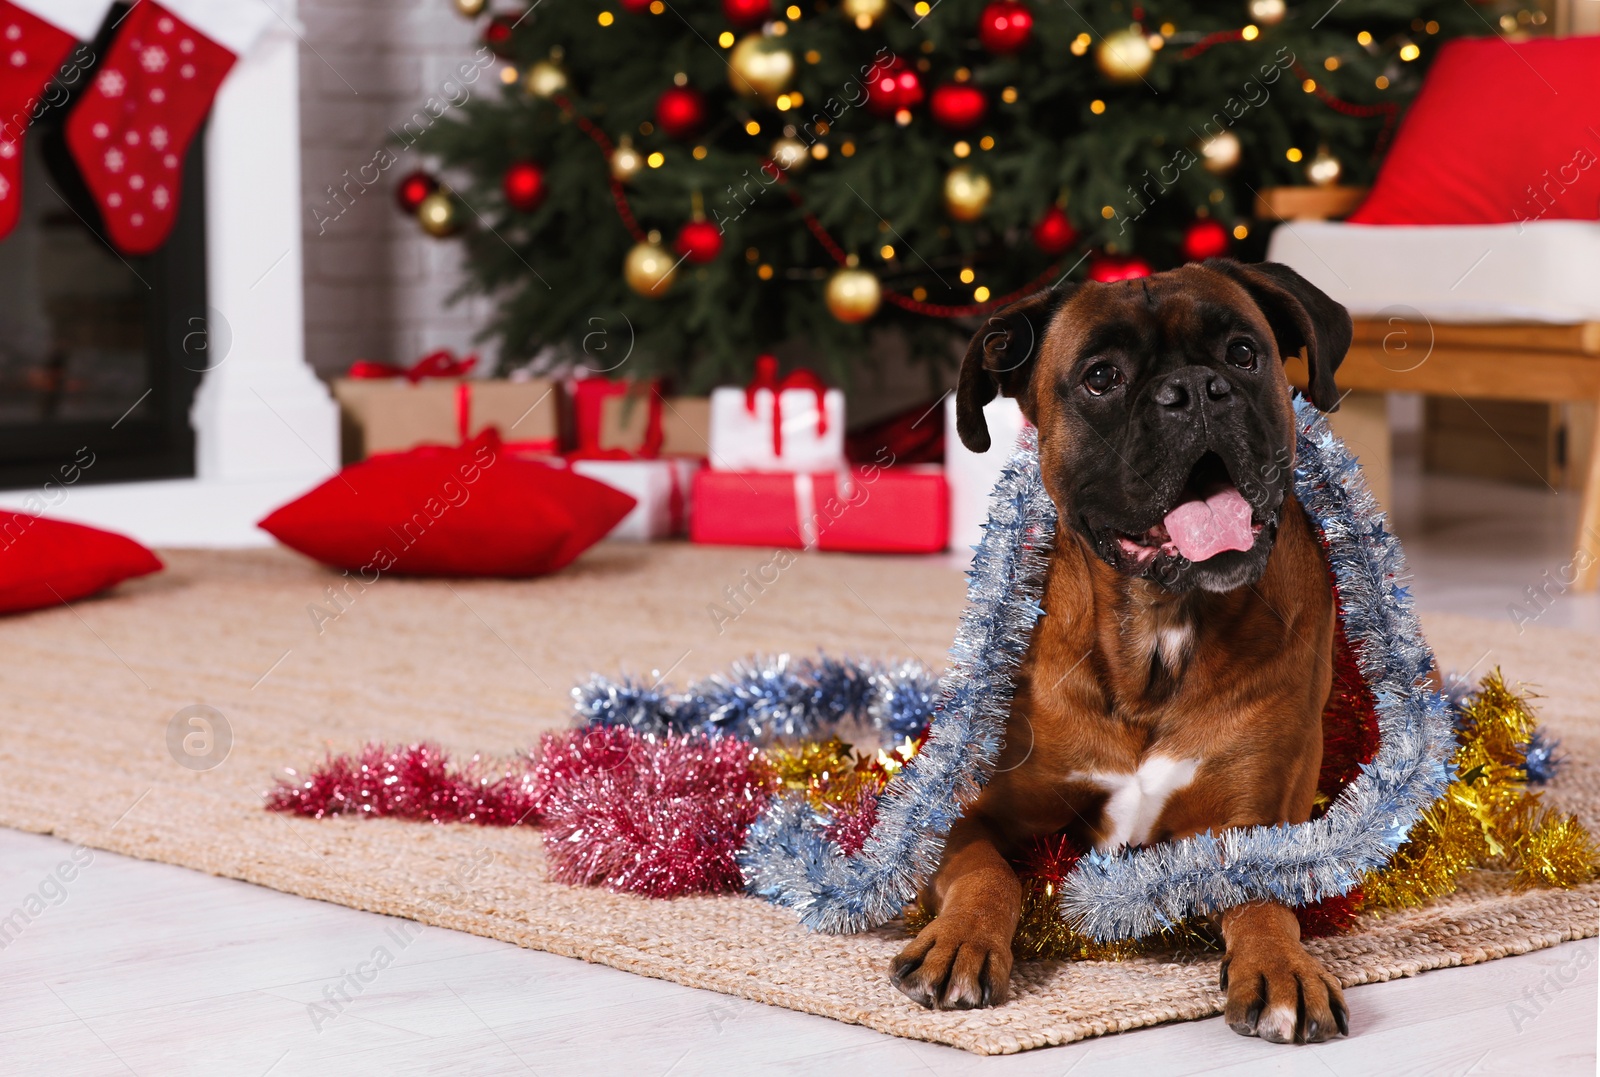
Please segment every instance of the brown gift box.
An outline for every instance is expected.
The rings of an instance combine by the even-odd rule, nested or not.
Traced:
[[[706,457],[709,452],[710,400],[706,397],[662,397],[662,456]],[[600,448],[637,452],[644,443],[649,413],[648,400],[641,395],[608,397],[601,404]]]
[[[556,382],[543,379],[527,380],[428,378],[413,384],[405,379],[344,379],[335,380],[332,391],[341,405],[343,457],[346,464],[379,453],[401,451],[423,444],[455,444],[494,425],[508,444],[522,443],[550,454],[560,451],[559,402]],[[461,430],[458,396],[465,390],[469,395],[467,430]]]

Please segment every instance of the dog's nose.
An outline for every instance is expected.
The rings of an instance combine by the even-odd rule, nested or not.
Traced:
[[[1199,405],[1207,401],[1215,403],[1227,400],[1231,395],[1234,386],[1223,374],[1205,367],[1196,365],[1175,371],[1157,386],[1153,394],[1154,403],[1165,413],[1177,416],[1187,414]]]
[[[1155,394],[1155,401],[1164,408],[1179,409],[1188,407],[1190,396],[1187,386],[1178,378],[1172,378],[1159,387]]]
[[[1226,397],[1231,391],[1232,387],[1230,382],[1222,374],[1213,374],[1207,380],[1207,394],[1211,399],[1216,400]]]

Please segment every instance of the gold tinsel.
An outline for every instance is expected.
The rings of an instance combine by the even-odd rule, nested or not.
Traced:
[[[1363,913],[1423,905],[1454,892],[1466,871],[1484,869],[1509,873],[1516,887],[1572,887],[1596,878],[1600,852],[1590,834],[1575,817],[1543,806],[1540,792],[1528,789],[1525,751],[1536,724],[1528,698],[1511,691],[1498,670],[1486,676],[1464,709],[1451,768],[1456,776],[1434,806],[1419,820],[1389,864],[1364,878],[1354,910]],[[1036,876],[1024,879],[1022,913],[1013,941],[1015,957],[1084,960],[1118,959],[1144,952],[1217,947],[1211,923],[1203,919],[1186,920],[1158,935],[1100,944],[1073,930],[1058,914],[1054,883]],[[914,935],[933,919],[919,907],[907,912],[906,927]]]

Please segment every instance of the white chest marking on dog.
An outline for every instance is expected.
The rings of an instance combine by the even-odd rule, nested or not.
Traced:
[[[1144,760],[1137,771],[1132,773],[1091,772],[1082,778],[1105,789],[1110,794],[1103,811],[1110,826],[1096,847],[1102,851],[1112,851],[1123,846],[1145,842],[1171,795],[1190,784],[1200,764],[1200,760],[1183,760],[1161,755],[1152,755]]]
[[[1193,631],[1191,624],[1184,623],[1179,625],[1161,629],[1158,635],[1157,647],[1163,664],[1170,670],[1178,670],[1182,668],[1192,641]]]

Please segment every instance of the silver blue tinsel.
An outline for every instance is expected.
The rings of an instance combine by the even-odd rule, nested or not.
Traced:
[[[1142,936],[1181,920],[1264,898],[1298,906],[1345,893],[1369,870],[1387,862],[1421,814],[1443,792],[1454,738],[1449,705],[1426,685],[1434,664],[1403,586],[1404,559],[1353,459],[1312,406],[1297,400],[1296,496],[1326,540],[1343,622],[1361,671],[1377,700],[1379,751],[1322,818],[1306,824],[1232,829],[1135,850],[1088,854],[1062,887],[1061,912],[1080,930],[1102,941]],[[752,829],[741,858],[750,891],[793,909],[814,930],[863,930],[894,917],[937,868],[946,834],[992,772],[1011,705],[1014,674],[1041,611],[1039,598],[1056,516],[1040,479],[1036,440],[1026,432],[993,493],[989,520],[969,576],[969,604],[957,634],[928,745],[885,789],[874,834],[858,854],[846,857],[823,836],[824,821],[797,795],[779,798]]]
[[[811,738],[827,735],[844,720],[855,719],[896,738],[920,734],[933,717],[937,681],[922,664],[910,660],[884,663],[819,656],[813,660],[780,655],[736,663],[727,675],[714,675],[682,692],[625,677],[620,683],[598,675],[572,689],[577,719],[584,725],[623,725],[645,734],[690,733],[733,735],[760,745],[781,738]]]

